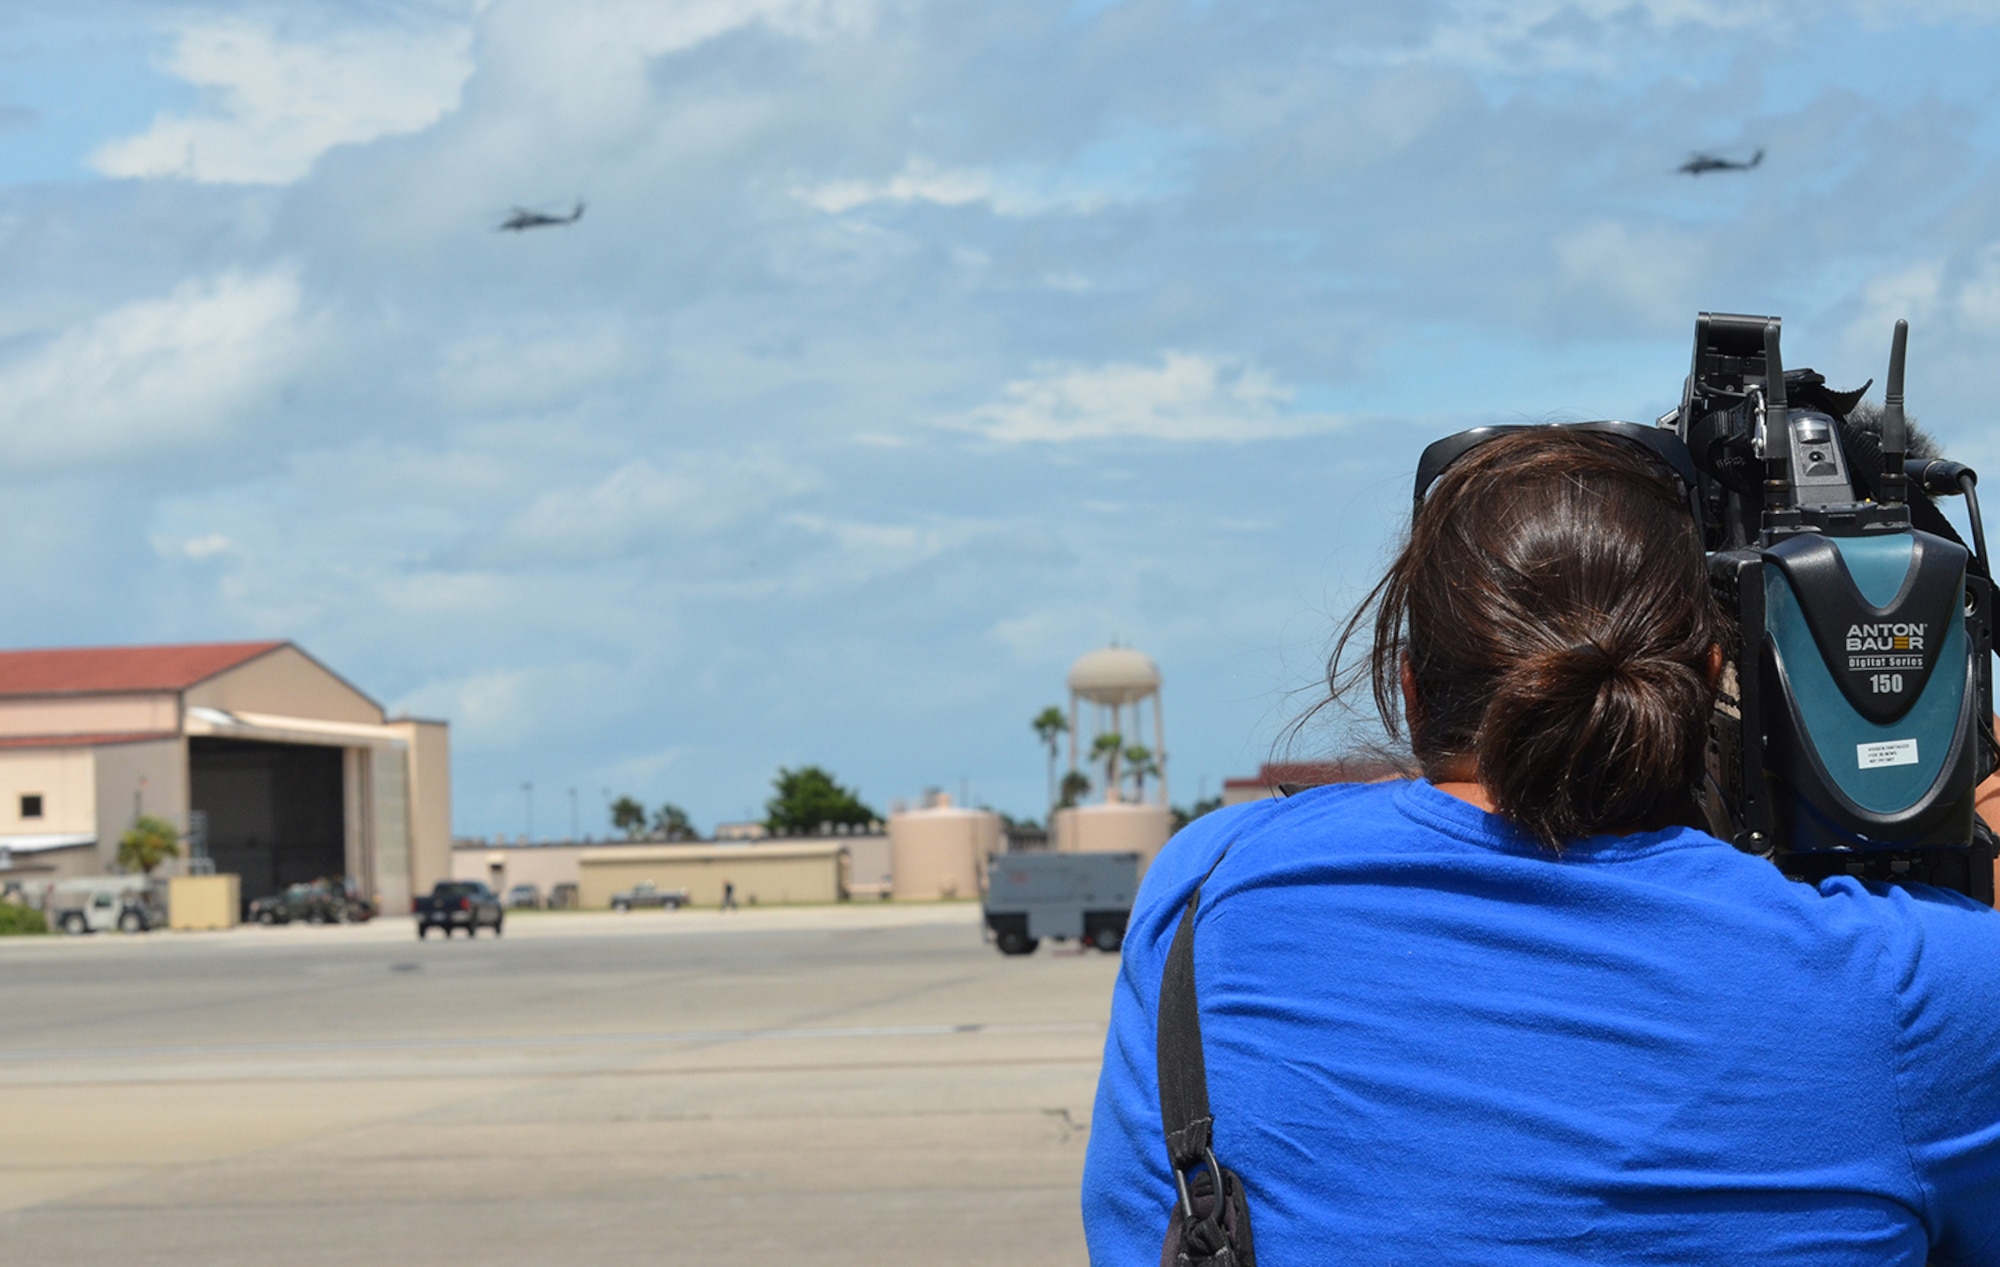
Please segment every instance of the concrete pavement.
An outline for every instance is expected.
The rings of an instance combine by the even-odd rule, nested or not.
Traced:
[[[20,1262],[343,1265],[454,1256],[489,1264],[716,1262],[792,1264],[1082,1263],[1076,1191],[1116,957],[1068,952],[1007,960],[982,943],[972,905],[838,907],[510,917],[505,938],[418,942],[406,920],[364,926],[0,942],[0,1241]]]

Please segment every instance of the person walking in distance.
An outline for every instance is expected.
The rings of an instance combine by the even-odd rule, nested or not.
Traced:
[[[720,909],[725,910],[737,909],[737,904],[735,896],[735,887],[732,880],[726,878],[723,884],[722,897]]]

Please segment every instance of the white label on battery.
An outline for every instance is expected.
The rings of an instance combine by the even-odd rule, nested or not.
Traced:
[[[1858,765],[1861,770],[1917,764],[1919,759],[1916,738],[1902,740],[1857,744]]]

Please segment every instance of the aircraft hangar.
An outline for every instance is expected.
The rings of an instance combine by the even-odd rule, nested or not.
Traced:
[[[379,900],[385,913],[408,912],[412,893],[424,891],[450,871],[449,736],[445,722],[389,717],[374,700],[289,641],[0,651],[0,882],[30,882],[112,870],[119,838],[142,813],[164,818],[184,834],[184,857],[173,867],[238,874],[245,900],[303,881],[346,875]]]

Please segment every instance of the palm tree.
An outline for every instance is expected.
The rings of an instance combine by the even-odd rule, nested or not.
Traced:
[[[652,825],[655,832],[662,838],[670,842],[682,841],[695,839],[697,834],[686,811],[675,804],[668,803],[662,805],[654,816]]]
[[[620,796],[610,807],[612,822],[615,829],[622,831],[630,838],[636,839],[644,832],[646,825],[646,811],[641,803],[629,796]]]
[[[1045,708],[1032,719],[1031,726],[1047,750],[1047,777],[1048,801],[1053,806],[1056,800],[1056,768],[1059,738],[1070,730],[1067,718],[1058,706],[1052,705]]]
[[[1093,760],[1104,760],[1106,772],[1104,782],[1108,800],[1119,800],[1119,762],[1124,746],[1122,736],[1115,731],[1098,734],[1094,741],[1091,750]]]
[[[1079,770],[1071,770],[1062,777],[1060,788],[1061,796],[1055,807],[1059,809],[1073,807],[1091,791],[1091,782],[1088,776]],[[1053,831],[1053,815],[1051,821],[1051,831]]]
[[[1135,800],[1143,803],[1145,796],[1145,781],[1150,776],[1157,776],[1160,772],[1158,764],[1149,748],[1135,744],[1124,749],[1123,757],[1128,767],[1128,772],[1135,785]]]

